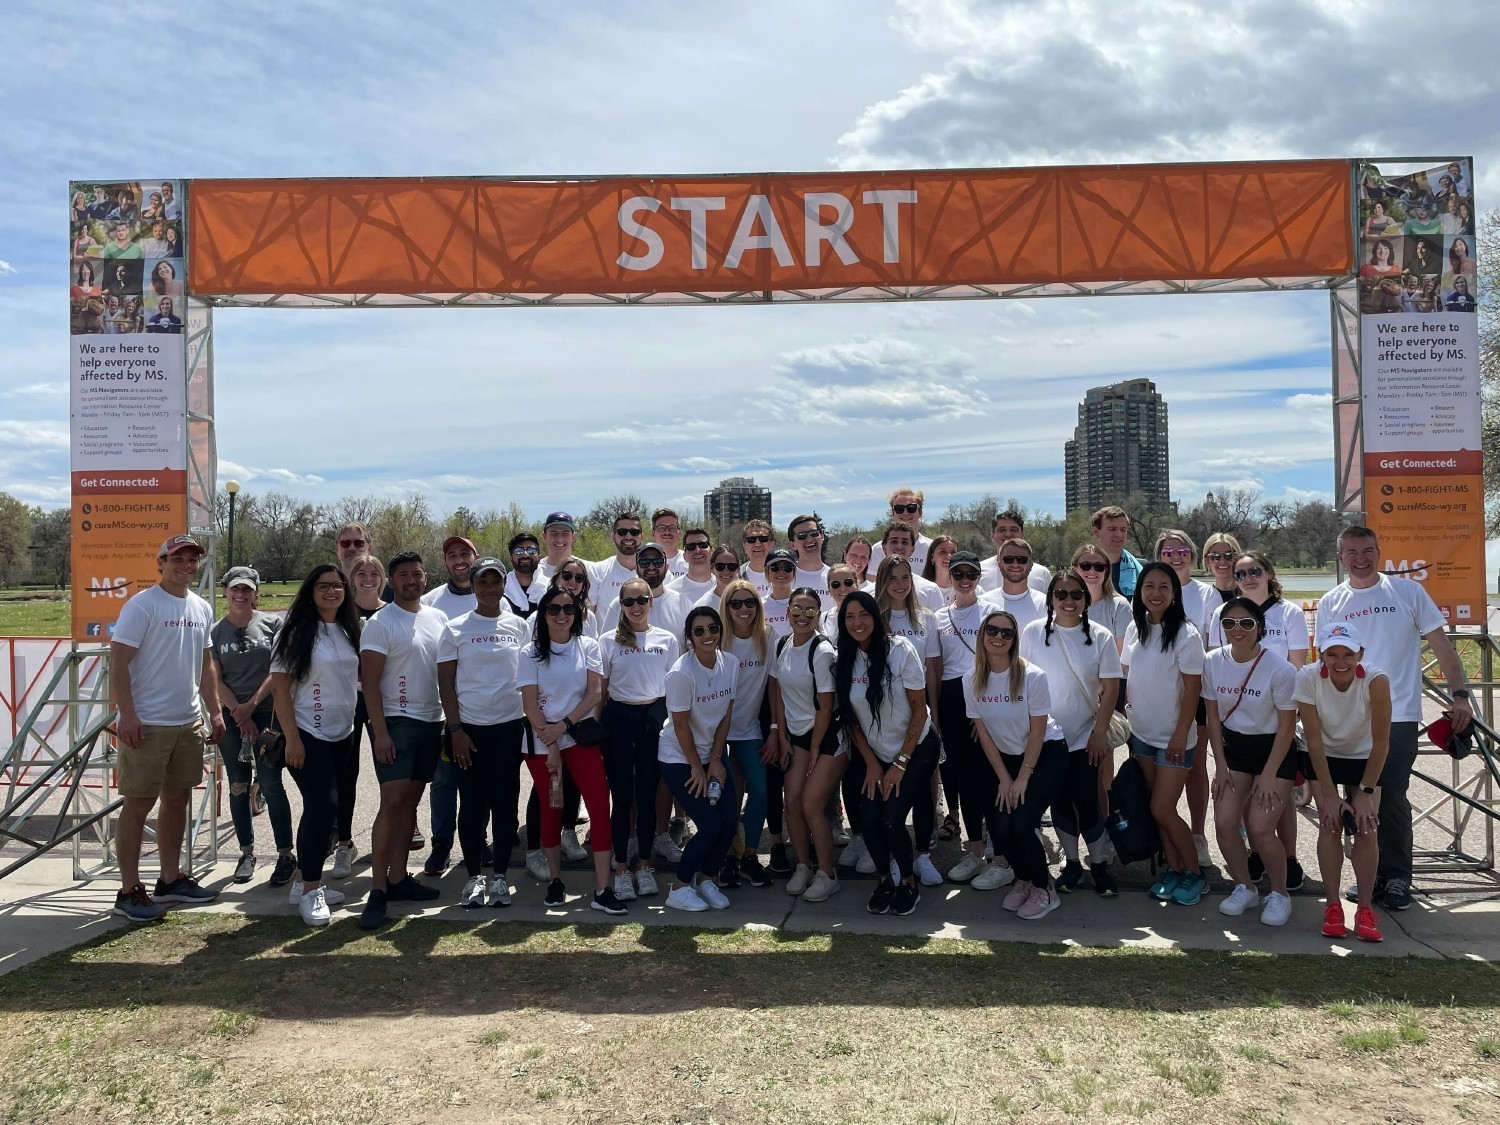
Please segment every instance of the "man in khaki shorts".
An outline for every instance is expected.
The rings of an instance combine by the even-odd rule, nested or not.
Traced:
[[[132,596],[123,608],[111,638],[110,697],[118,712],[118,786],[124,801],[116,827],[116,847],[122,882],[112,913],[132,920],[153,920],[165,913],[167,903],[203,903],[217,897],[180,869],[191,791],[203,776],[205,740],[219,741],[225,731],[211,649],[212,612],[209,604],[189,589],[197,581],[203,549],[189,534],[165,539],[157,556],[161,582]],[[157,843],[162,870],[150,895],[138,879],[144,824],[158,799]]]

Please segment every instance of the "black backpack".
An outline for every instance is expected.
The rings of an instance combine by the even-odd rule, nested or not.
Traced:
[[[1109,812],[1106,828],[1120,863],[1129,864],[1154,858],[1162,847],[1158,827],[1151,812],[1151,795],[1144,773],[1135,757],[1131,756],[1121,766],[1109,791]]]
[[[824,740],[825,753],[834,753],[837,747],[840,733],[840,719],[836,703]],[[808,651],[807,656],[809,675],[814,674],[814,657],[820,644],[833,644],[823,633],[814,633],[807,646]],[[780,656],[792,638],[789,632],[778,639],[775,652],[775,660],[779,661]],[[769,690],[767,690],[765,701],[765,716],[761,728],[768,733],[769,723]],[[815,709],[819,707],[816,690],[814,694]]]

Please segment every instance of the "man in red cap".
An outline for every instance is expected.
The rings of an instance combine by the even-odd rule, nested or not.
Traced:
[[[453,534],[445,539],[442,546],[444,564],[449,576],[447,583],[424,593],[421,599],[422,604],[436,607],[451,619],[473,610],[477,605],[470,579],[470,567],[478,556],[475,546],[468,538]]]
[[[203,775],[206,741],[218,742],[225,730],[212,655],[212,608],[189,588],[197,581],[203,549],[190,535],[175,535],[162,542],[157,559],[161,583],[138,592],[125,603],[111,637],[110,684],[112,702],[118,712],[118,787],[124,801],[116,826],[116,849],[122,884],[111,913],[137,921],[160,918],[169,903],[211,902],[217,893],[201,887],[180,867],[191,792]],[[145,822],[159,799],[156,840],[162,869],[152,894],[140,883],[139,864]]]

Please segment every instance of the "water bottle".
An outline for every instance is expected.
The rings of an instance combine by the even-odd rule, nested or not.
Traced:
[[[238,757],[238,761],[242,763],[253,763],[254,759],[254,741],[247,735],[242,732]]]
[[[564,792],[561,771],[551,774],[549,797],[549,804],[552,809],[562,809],[564,802]]]
[[[715,778],[710,778],[707,789],[707,795],[710,806],[715,806],[719,801],[722,791],[722,786],[719,780]]]

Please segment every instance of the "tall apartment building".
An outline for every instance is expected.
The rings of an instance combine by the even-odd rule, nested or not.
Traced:
[[[1080,509],[1091,511],[1111,503],[1121,503],[1132,493],[1143,494],[1152,508],[1166,508],[1169,504],[1168,407],[1151,380],[1137,379],[1088,390],[1078,409],[1078,420],[1073,439],[1065,443],[1066,509],[1070,512]]]
[[[772,523],[772,493],[770,489],[758,486],[749,477],[731,477],[721,481],[719,485],[704,494],[704,513],[707,524],[721,530],[756,518]]]

